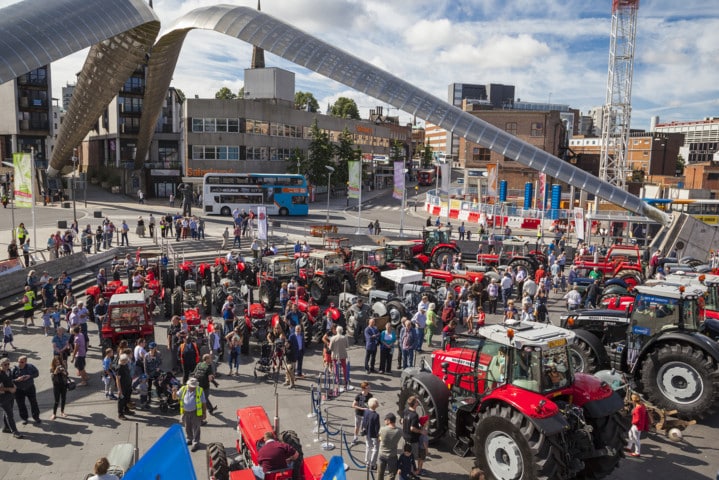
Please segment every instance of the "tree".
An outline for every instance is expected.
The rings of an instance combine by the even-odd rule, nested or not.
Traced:
[[[304,152],[299,148],[294,148],[290,156],[287,161],[287,173],[302,173],[303,170],[306,170],[305,166],[306,160]]]
[[[315,113],[319,110],[319,105],[313,94],[309,92],[297,91],[295,94],[295,108],[299,110],[304,110]]]
[[[421,153],[421,162],[422,168],[430,168],[432,164],[433,160],[433,151],[431,146],[428,141],[427,144],[423,146]]]
[[[404,144],[398,140],[394,139],[396,140],[392,140],[390,147],[390,159],[392,162],[404,160],[405,154]]]
[[[186,96],[182,90],[178,88],[175,89],[175,90],[180,103],[184,103]]]
[[[312,185],[327,185],[328,171],[325,167],[329,165],[335,168],[331,161],[334,153],[334,148],[326,131],[320,129],[316,120],[310,130],[310,135],[312,139],[309,146],[305,170],[307,178]]]
[[[681,154],[679,154],[676,159],[675,174],[677,176],[681,176],[683,175],[686,164],[685,160]]]
[[[233,93],[232,93],[230,89],[226,87],[223,87],[215,93],[215,98],[217,99],[232,100],[237,99],[237,95]]]
[[[359,111],[356,102],[352,99],[345,97],[339,97],[335,103],[331,107],[329,112],[331,116],[360,120]]]
[[[337,158],[336,172],[332,175],[334,180],[336,178],[338,184],[345,183],[349,180],[349,166],[347,162],[360,159],[361,153],[355,146],[352,134],[346,126],[343,131],[340,133],[337,145],[334,146],[334,152]]]

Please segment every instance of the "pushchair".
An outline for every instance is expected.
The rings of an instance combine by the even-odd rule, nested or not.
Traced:
[[[258,373],[262,374],[266,377],[271,373],[273,365],[273,360],[274,352],[273,345],[268,342],[263,342],[260,347],[260,357],[255,364],[253,373],[256,381],[259,377]]]
[[[154,382],[159,399],[159,408],[162,413],[166,413],[170,410],[179,410],[179,401],[172,398],[172,391],[174,386],[179,390],[181,383],[174,375],[171,371],[163,371],[157,377]]]

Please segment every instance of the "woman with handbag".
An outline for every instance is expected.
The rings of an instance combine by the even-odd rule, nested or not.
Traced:
[[[64,411],[66,403],[66,395],[68,388],[68,382],[73,382],[69,378],[62,359],[62,358],[56,354],[51,362],[50,369],[53,387],[54,402],[53,407],[53,413],[50,420],[55,420],[57,412],[58,404],[60,407],[60,416],[66,419],[67,415]]]

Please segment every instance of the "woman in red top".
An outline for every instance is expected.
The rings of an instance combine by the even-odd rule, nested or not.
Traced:
[[[641,448],[640,437],[641,433],[649,430],[649,418],[647,410],[638,394],[632,394],[631,399],[634,405],[632,412],[632,425],[628,433],[628,443],[626,451],[633,457],[639,457]]]

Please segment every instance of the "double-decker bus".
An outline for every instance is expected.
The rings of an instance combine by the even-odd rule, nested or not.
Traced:
[[[436,177],[436,171],[435,167],[430,169],[422,169],[417,172],[417,181],[420,186],[429,186],[434,185]]]
[[[305,176],[296,174],[233,173],[206,173],[203,178],[203,205],[205,214],[230,215],[235,208],[248,211],[259,206],[265,206],[268,215],[293,216],[308,215],[308,189]]]

